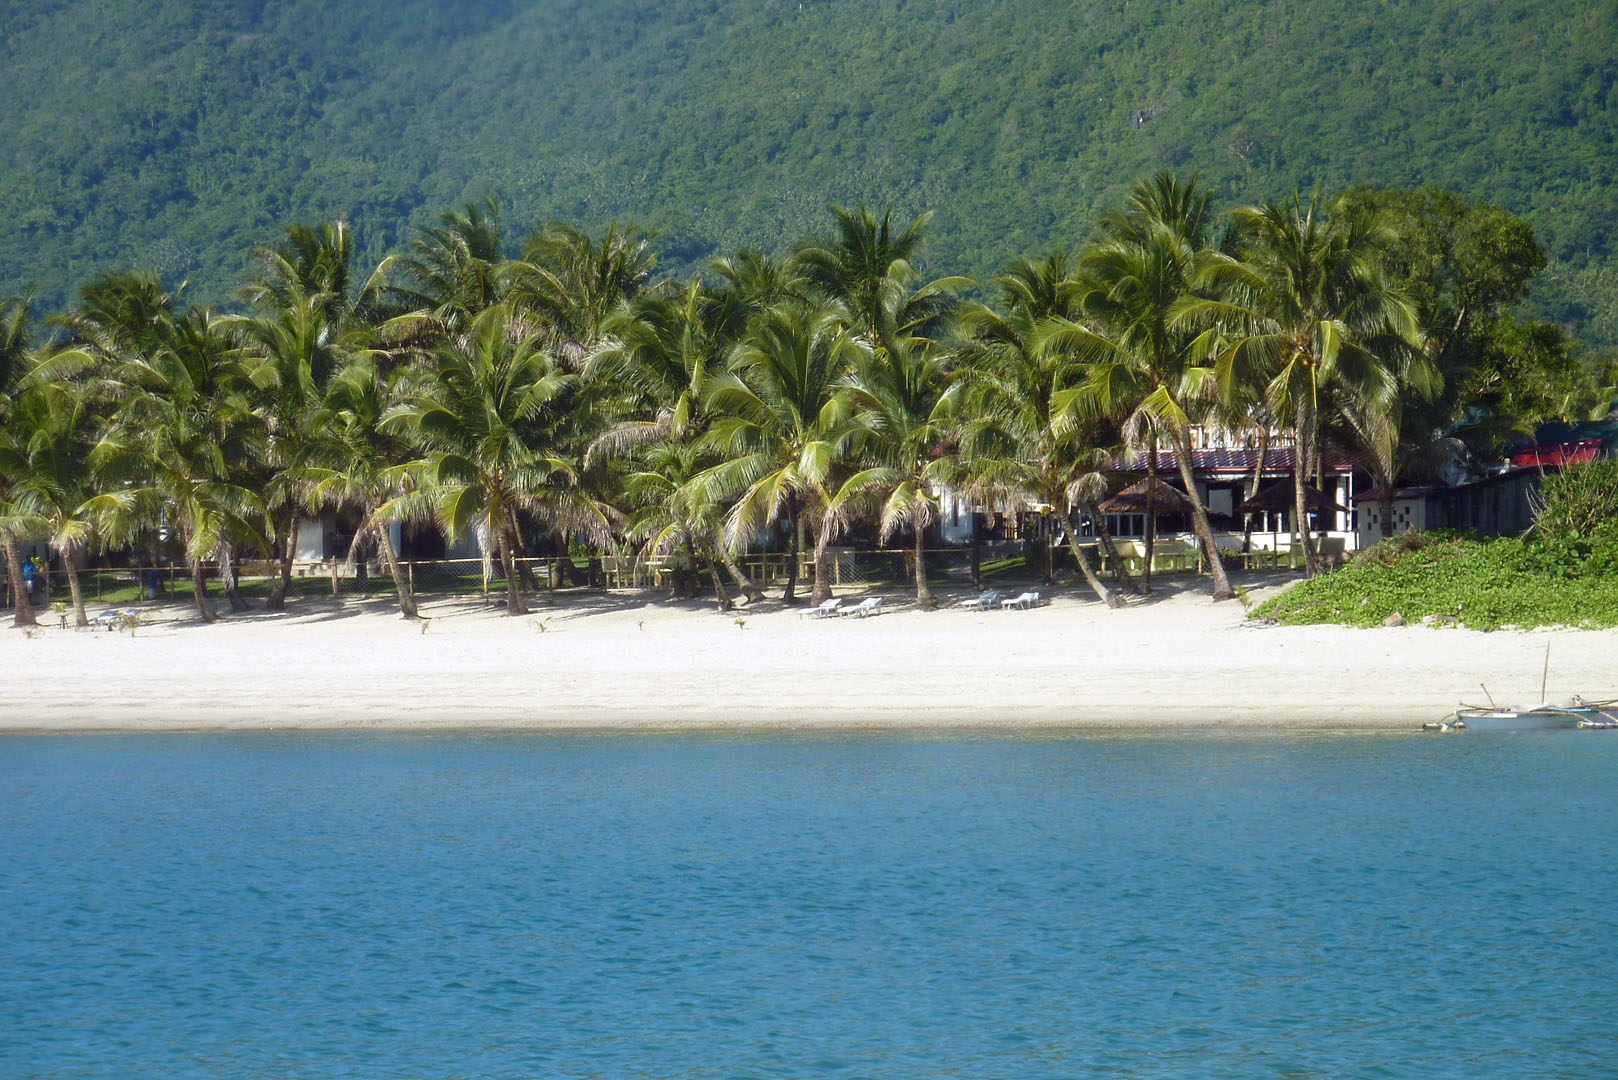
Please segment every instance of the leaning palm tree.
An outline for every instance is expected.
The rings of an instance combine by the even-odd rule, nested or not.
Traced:
[[[705,408],[715,417],[702,441],[703,450],[717,455],[721,462],[702,474],[699,481],[709,498],[732,500],[725,524],[726,543],[739,551],[784,515],[794,544],[785,599],[794,600],[799,522],[806,522],[814,530],[815,550],[812,603],[822,603],[830,594],[827,547],[846,522],[841,507],[833,502],[838,470],[848,445],[851,393],[845,381],[863,347],[840,308],[784,305],[766,311],[736,352],[731,371],[713,381]]]
[[[1380,259],[1395,237],[1371,211],[1338,206],[1323,214],[1318,191],[1306,206],[1295,193],[1288,201],[1233,210],[1242,258],[1214,257],[1202,269],[1201,278],[1220,298],[1189,303],[1180,312],[1186,320],[1218,318],[1230,329],[1218,356],[1218,374],[1223,391],[1233,397],[1243,385],[1261,385],[1276,414],[1291,421],[1294,445],[1294,515],[1309,577],[1321,572],[1321,559],[1309,531],[1307,483],[1318,454],[1319,404],[1330,386],[1342,386],[1364,403],[1390,399],[1397,376],[1386,358],[1398,351],[1418,352],[1418,332],[1410,304],[1388,283]]]
[[[1087,382],[1065,394],[1057,405],[1061,419],[1068,423],[1095,411],[1124,421],[1125,433],[1136,433],[1134,442],[1155,448],[1158,438],[1170,443],[1191,508],[1193,527],[1212,577],[1212,597],[1217,601],[1234,598],[1193,474],[1191,426],[1199,411],[1206,411],[1215,388],[1213,369],[1205,363],[1207,346],[1195,334],[1180,328],[1173,316],[1188,293],[1197,253],[1174,229],[1161,226],[1144,231],[1142,240],[1111,241],[1086,252],[1081,276],[1075,287],[1087,323],[1056,319],[1042,330],[1041,347],[1073,352],[1087,363]]]
[[[955,414],[964,384],[951,376],[952,357],[933,342],[916,337],[892,340],[885,351],[860,355],[854,374],[855,429],[852,438],[856,454],[868,464],[845,481],[833,502],[839,503],[870,496],[880,500],[880,536],[884,542],[905,527],[914,535],[913,565],[918,606],[926,610],[938,606],[927,579],[924,540],[927,528],[938,516],[940,492],[961,479],[953,448]]]
[[[397,512],[408,508],[412,479],[408,446],[383,428],[382,419],[403,394],[411,373],[384,374],[369,356],[360,356],[331,380],[323,399],[307,425],[307,441],[294,475],[310,506],[354,509],[360,516],[354,543],[357,548],[367,535],[377,542],[394,583],[403,618],[418,619],[418,609],[408,581],[401,571],[384,507]]]
[[[963,351],[968,386],[959,433],[966,490],[982,503],[1023,502],[1046,508],[1047,516],[1066,510],[1077,482],[1091,471],[1082,425],[1058,423],[1053,405],[1061,394],[1083,384],[1084,367],[1070,352],[1038,347],[1043,320],[1021,303],[1004,315],[987,307],[971,308],[962,319],[968,339]],[[1120,607],[1124,601],[1097,577],[1073,529],[1069,529],[1071,553],[1086,581],[1097,596],[1110,607]],[[1054,581],[1054,545],[1046,539],[1044,579]]]
[[[449,338],[434,351],[425,387],[388,412],[382,427],[408,440],[423,454],[415,466],[415,492],[389,501],[380,511],[387,518],[428,504],[447,538],[459,537],[475,524],[485,527],[506,579],[508,614],[527,614],[515,560],[522,545],[519,515],[526,512],[551,527],[611,544],[612,510],[578,490],[574,465],[563,455],[560,434],[568,426],[567,405],[579,377],[563,372],[508,308],[499,304],[473,317],[465,334]]]

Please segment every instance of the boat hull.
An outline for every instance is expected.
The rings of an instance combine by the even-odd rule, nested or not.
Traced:
[[[1533,709],[1461,709],[1456,714],[1456,719],[1462,722],[1468,731],[1495,732],[1577,730],[1582,722],[1600,721],[1605,718],[1600,709],[1592,708],[1537,708]]]

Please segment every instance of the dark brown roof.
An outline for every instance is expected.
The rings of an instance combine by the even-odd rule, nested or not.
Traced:
[[[1098,510],[1111,513],[1144,513],[1147,508],[1147,481],[1143,480],[1098,504]],[[1191,501],[1187,494],[1179,487],[1159,479],[1155,485],[1154,510],[1158,513],[1190,513]],[[1204,507],[1210,519],[1229,520],[1229,516]]]
[[[1295,505],[1295,486],[1292,480],[1284,479],[1262,487],[1252,498],[1243,502],[1239,508],[1242,512],[1263,511],[1290,511]],[[1306,483],[1304,489],[1309,508],[1317,512],[1343,511],[1348,510],[1325,493]]]

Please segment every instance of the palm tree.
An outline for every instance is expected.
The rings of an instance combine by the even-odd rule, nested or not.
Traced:
[[[433,353],[433,366],[424,389],[389,411],[383,422],[385,430],[403,435],[425,454],[416,465],[418,492],[391,500],[380,509],[384,518],[407,513],[428,501],[445,536],[454,539],[476,523],[485,524],[506,578],[508,614],[527,614],[515,562],[521,543],[518,515],[524,511],[567,533],[582,533],[605,546],[611,543],[611,510],[577,489],[575,466],[563,455],[560,435],[569,422],[566,405],[579,377],[563,372],[542,349],[536,334],[523,334],[509,309],[499,304],[473,317],[465,334],[445,340]]]
[[[593,349],[585,372],[586,382],[608,398],[612,413],[623,418],[593,439],[586,457],[587,466],[605,458],[632,453],[644,446],[657,451],[638,463],[644,468],[665,464],[682,470],[664,479],[679,488],[694,478],[683,471],[691,459],[680,448],[697,443],[710,425],[705,401],[711,381],[725,371],[737,336],[747,323],[747,312],[727,295],[715,296],[694,281],[679,295],[644,295],[624,306],[603,324],[604,339]],[[762,600],[764,594],[741,569],[730,550],[721,544],[714,555],[750,602]],[[678,496],[694,504],[708,501],[701,494],[691,490]],[[651,480],[638,481],[641,492],[652,490]],[[712,466],[711,454],[697,457]]]
[[[1391,400],[1397,377],[1386,359],[1397,352],[1417,352],[1418,333],[1410,306],[1388,283],[1379,260],[1393,237],[1372,211],[1339,207],[1329,216],[1322,213],[1318,191],[1306,206],[1295,193],[1289,201],[1233,210],[1242,258],[1217,257],[1208,263],[1201,276],[1221,297],[1184,306],[1181,314],[1189,319],[1219,317],[1232,329],[1218,356],[1218,375],[1225,394],[1234,396],[1241,385],[1261,385],[1276,414],[1291,421],[1294,445],[1294,515],[1309,577],[1319,573],[1322,565],[1308,526],[1307,478],[1313,473],[1318,452],[1319,408],[1323,395],[1336,384],[1366,403]]]
[[[0,528],[12,543],[17,536],[46,539],[60,555],[69,584],[77,627],[88,626],[76,558],[96,532],[85,507],[93,491],[95,478],[90,463],[94,429],[100,421],[79,387],[67,383],[45,382],[27,386],[13,399],[0,440]]]
[[[31,295],[10,297],[0,300],[0,425],[7,433],[11,431],[12,388],[24,373],[30,353],[29,319]],[[23,580],[21,551],[18,536],[10,529],[0,528],[0,542],[3,542],[9,592],[13,599],[13,626],[34,626],[35,621]],[[0,470],[0,483],[6,482],[7,476]],[[0,504],[0,513],[6,512],[6,508]]]
[[[503,259],[498,202],[490,195],[480,203],[468,203],[461,212],[445,211],[439,215],[439,225],[422,229],[411,243],[411,254],[400,263],[411,283],[396,290],[396,303],[414,312],[404,319],[414,325],[425,319],[433,329],[449,333],[464,332],[473,320],[500,299],[500,269]]]
[[[409,502],[400,500],[410,492],[409,447],[383,429],[383,418],[400,397],[410,373],[384,374],[369,356],[362,356],[332,378],[320,405],[307,424],[307,444],[295,476],[312,506],[357,509],[360,519],[355,538],[356,548],[367,535],[375,539],[394,582],[402,616],[408,620],[420,617],[411,588],[401,571],[384,507],[403,510]]]
[[[252,520],[263,515],[262,500],[241,478],[263,457],[263,430],[248,401],[248,374],[234,340],[206,310],[193,310],[167,320],[158,345],[149,353],[135,352],[120,356],[109,377],[121,399],[111,427],[92,452],[90,465],[106,474],[113,484],[86,504],[86,511],[104,530],[128,532],[132,514],[161,514],[164,525],[178,534],[191,570],[194,599],[200,616],[208,623],[217,620],[206,594],[203,563],[237,539],[262,547],[264,543]]]
[[[1193,525],[1213,579],[1212,597],[1216,601],[1234,598],[1194,477],[1191,426],[1196,410],[1205,409],[1214,389],[1213,370],[1201,364],[1200,346],[1191,334],[1175,332],[1169,316],[1180,299],[1192,252],[1166,231],[1160,231],[1144,244],[1110,243],[1086,253],[1081,304],[1096,327],[1055,319],[1043,331],[1042,348],[1072,351],[1087,363],[1087,383],[1064,394],[1057,403],[1060,422],[1073,423],[1094,412],[1123,419],[1135,445],[1145,445],[1154,466],[1156,438],[1165,438],[1173,448],[1181,479],[1190,501]],[[1149,492],[1155,485],[1155,467],[1148,468]],[[1142,438],[1143,429],[1150,429],[1152,439]]]
[[[391,255],[356,289],[352,280],[353,236],[346,222],[328,221],[315,225],[293,224],[285,227],[282,244],[258,248],[254,254],[258,269],[238,293],[248,306],[272,312],[292,307],[303,299],[312,300],[322,311],[328,324],[339,325],[362,313],[376,314],[384,304],[389,269],[398,260]]]
[[[854,445],[858,454],[871,463],[845,481],[834,501],[840,503],[873,494],[881,498],[880,535],[884,543],[903,527],[913,530],[917,605],[926,610],[937,606],[926,576],[924,541],[927,527],[938,517],[938,492],[961,478],[950,443],[954,440],[953,422],[963,383],[950,377],[951,356],[930,340],[918,338],[894,339],[883,353],[865,353],[858,358],[853,381],[856,407]]]
[[[1052,516],[1072,503],[1082,481],[1092,470],[1081,424],[1054,424],[1057,396],[1082,384],[1085,368],[1070,352],[1039,347],[1044,321],[1025,303],[1018,302],[1004,315],[982,305],[969,310],[963,318],[968,343],[963,350],[968,387],[959,437],[967,491],[983,504],[1012,501],[1031,502]],[[1095,575],[1073,529],[1069,528],[1070,550],[1089,586],[1110,607],[1120,607],[1124,602]],[[1047,536],[1044,573],[1046,583],[1054,581],[1053,540]]]
[[[353,242],[349,228],[343,222],[324,222],[316,226],[288,225],[282,244],[257,250],[258,271],[241,290],[241,296],[260,311],[256,316],[224,320],[240,336],[255,365],[253,375],[258,409],[269,430],[269,473],[261,487],[271,519],[269,530],[281,569],[266,602],[266,610],[282,610],[291,587],[291,571],[299,519],[299,494],[292,483],[307,436],[308,424],[334,374],[346,363],[351,352],[370,343],[385,312],[388,271],[395,258],[385,259],[363,283],[354,284],[351,273]]]
[[[797,260],[778,258],[744,246],[729,255],[716,258],[709,263],[709,268],[723,283],[718,292],[725,306],[738,312],[737,318],[743,323],[749,322],[772,306],[786,302],[809,303],[809,282],[803,277]]]
[[[722,460],[700,477],[707,496],[717,500],[736,495],[725,522],[725,542],[734,550],[741,550],[783,514],[791,528],[793,548],[785,599],[794,601],[799,522],[808,522],[815,534],[815,575],[811,603],[822,603],[829,595],[826,547],[845,522],[833,498],[839,464],[847,449],[852,410],[851,392],[845,381],[863,347],[839,308],[809,308],[790,304],[773,307],[761,317],[735,354],[733,370],[714,380],[705,407],[714,418],[701,446]]]
[[[1082,256],[1080,278],[1069,287],[1073,303],[1083,314],[1083,320],[1054,319],[1044,331],[1042,347],[1074,351],[1088,363],[1087,384],[1063,395],[1058,407],[1064,422],[1074,422],[1092,410],[1121,420],[1133,443],[1146,449],[1148,465],[1148,519],[1155,515],[1156,449],[1160,438],[1169,441],[1189,500],[1194,530],[1209,568],[1214,601],[1234,598],[1194,477],[1191,426],[1196,415],[1211,408],[1215,387],[1212,369],[1205,363],[1209,346],[1175,317],[1192,290],[1211,197],[1192,180],[1182,182],[1165,172],[1135,188],[1123,211],[1106,220],[1113,237],[1092,247]]]
[[[719,504],[712,500],[698,478],[712,463],[695,443],[662,440],[639,449],[635,459],[642,467],[628,475],[624,493],[637,507],[630,515],[624,531],[630,539],[642,541],[642,558],[680,553],[693,571],[706,564],[720,611],[728,611],[734,606],[719,572],[723,548],[723,524]]]
[[[955,292],[973,283],[962,277],[939,279],[912,290],[910,286],[918,275],[913,266],[930,213],[924,213],[897,233],[893,227],[891,206],[878,219],[862,205],[856,211],[833,206],[837,229],[831,239],[802,246],[794,255],[795,268],[808,285],[827,301],[843,305],[851,315],[855,328],[873,348],[901,336],[941,337],[956,307]]]
[[[633,225],[609,224],[599,241],[568,225],[554,222],[527,239],[521,259],[505,264],[500,272],[504,294],[518,310],[535,317],[552,332],[551,349],[556,356],[575,368],[583,362],[589,348],[601,339],[604,324],[623,301],[633,299],[644,287],[656,262],[649,238]]]
[[[279,572],[265,605],[267,611],[283,610],[291,584],[291,571],[303,501],[297,478],[311,435],[311,421],[332,378],[348,359],[350,345],[339,325],[330,320],[336,308],[326,294],[311,296],[295,283],[281,294],[282,307],[258,316],[220,319],[220,326],[242,342],[242,360],[248,367],[253,409],[266,428],[264,472],[258,484],[270,522],[271,541],[279,554]]]

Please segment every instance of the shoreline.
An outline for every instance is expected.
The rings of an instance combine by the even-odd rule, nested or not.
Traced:
[[[1412,730],[1488,693],[1501,703],[1538,700],[1545,649],[1551,644],[1549,696],[1618,697],[1618,630],[1475,631],[1411,626],[1375,630],[1249,624],[1239,603],[1212,604],[1200,579],[1170,579],[1149,599],[1111,612],[1085,591],[1063,590],[1045,607],[1024,611],[914,611],[907,595],[887,593],[892,610],[873,618],[809,620],[775,602],[720,615],[710,602],[670,602],[640,594],[568,594],[517,619],[475,600],[430,601],[427,628],[401,619],[387,601],[299,601],[286,613],[249,612],[206,627],[181,602],[162,606],[159,621],[130,634],[43,628],[31,636],[8,627],[0,638],[16,685],[0,702],[0,732],[291,731],[670,733],[908,732],[998,734]],[[1256,577],[1245,583],[1258,601],[1279,591],[1290,579]]]

